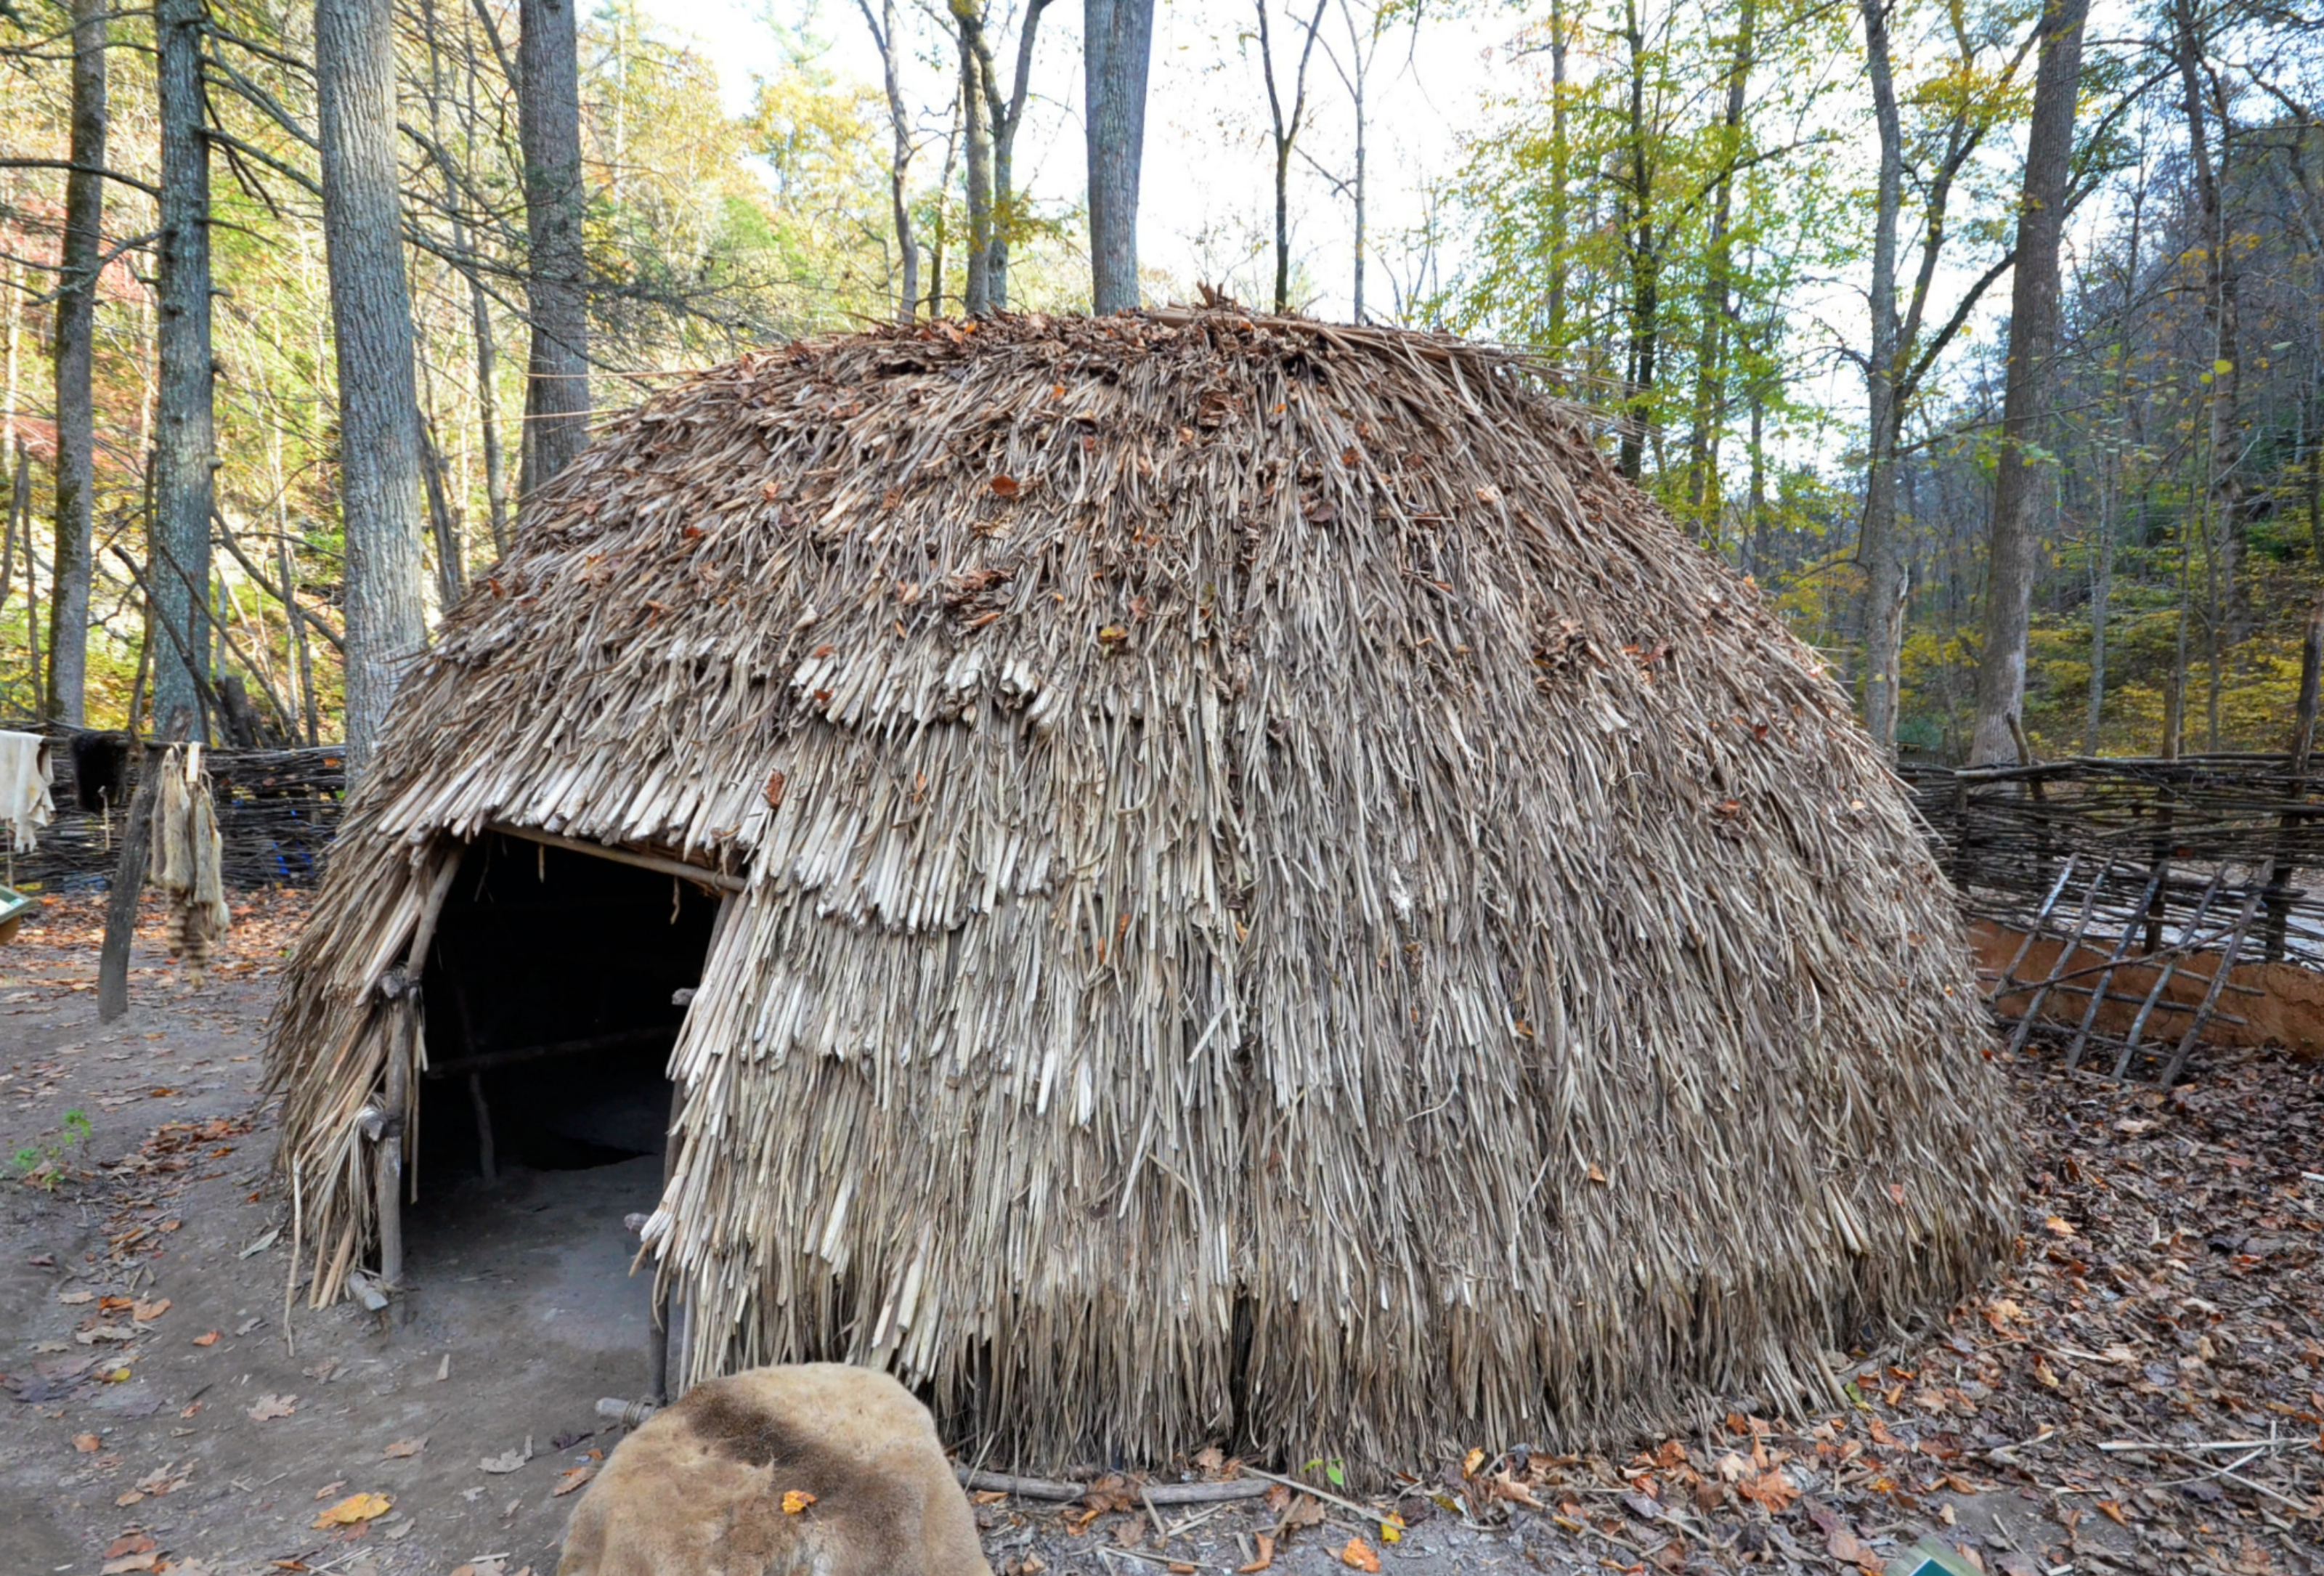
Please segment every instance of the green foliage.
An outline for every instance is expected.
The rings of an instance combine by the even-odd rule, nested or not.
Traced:
[[[20,1181],[53,1193],[64,1172],[68,1157],[88,1141],[94,1129],[83,1111],[74,1109],[66,1112],[60,1130],[20,1147],[11,1157]]]

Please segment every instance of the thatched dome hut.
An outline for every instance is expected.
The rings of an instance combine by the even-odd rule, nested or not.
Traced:
[[[1445,1442],[1574,1440],[1681,1418],[1714,1400],[1816,1394],[1826,1356],[1943,1308],[1975,1285],[2014,1230],[2008,1125],[1950,896],[1896,784],[1814,658],[1742,582],[1613,473],[1582,412],[1546,396],[1522,359],[1439,336],[1209,311],[879,330],[748,356],[650,398],[527,505],[517,547],[456,608],[403,690],[289,974],[272,1055],[318,1297],[375,1252],[370,1146],[434,1089],[413,1059],[499,1068],[632,1032],[677,1092],[669,1178],[645,1237],[692,1308],[691,1377],[803,1358],[886,1365],[929,1395],[947,1428],[1030,1469],[1111,1455],[1153,1461],[1213,1439],[1353,1461],[1412,1462]],[[489,879],[556,883],[541,843],[611,852],[646,886],[641,957],[665,920],[696,951],[648,984],[699,977],[681,1022],[475,1028],[511,991],[543,1016],[613,968],[613,891],[553,950],[507,954],[555,905],[455,915]],[[571,1069],[496,1097],[504,1107],[588,1085]],[[458,928],[502,962],[459,974]]]

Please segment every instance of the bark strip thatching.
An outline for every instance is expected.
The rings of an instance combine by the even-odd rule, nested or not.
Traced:
[[[318,1297],[369,1249],[356,1113],[384,1084],[377,978],[403,957],[438,863],[493,821],[654,852],[739,873],[672,1062],[685,1092],[675,1175],[647,1234],[696,1308],[695,1378],[763,1361],[827,1357],[893,1367],[997,1465],[1160,1458],[1213,1437],[1354,1462],[1411,1462],[1445,1442],[1579,1439],[1679,1416],[1720,1396],[1815,1394],[1823,1354],[1941,1307],[1972,1286],[2011,1233],[2013,1179],[2002,1101],[1956,917],[1900,790],[1816,662],[1743,584],[1613,474],[1580,412],[1545,398],[1523,362],[1446,338],[1215,312],[901,328],[798,345],[710,371],[619,419],[528,508],[514,552],[446,621],[349,815],[280,1011],[272,1063]]]

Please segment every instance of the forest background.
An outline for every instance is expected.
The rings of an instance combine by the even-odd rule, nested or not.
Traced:
[[[2324,7],[2271,0],[1163,0],[1148,129],[1139,295],[1150,305],[1222,290],[1250,307],[1448,329],[1536,352],[1558,387],[1604,411],[1608,452],[1700,541],[1757,580],[1902,754],[1958,760],[1970,752],[1992,598],[1996,513],[2028,522],[2021,751],[2040,756],[2286,748],[2306,625],[2324,573]],[[505,548],[523,488],[556,467],[567,394],[602,414],[716,359],[872,319],[1090,309],[1092,268],[1082,171],[1084,5],[1038,0],[774,0],[761,13],[604,0],[570,18],[577,247],[547,228],[526,111],[555,76],[525,28],[544,0],[401,0],[375,8],[392,32],[394,198],[410,315],[424,497],[410,512],[426,625]],[[0,0],[0,432],[9,512],[0,570],[0,716],[151,727],[171,668],[202,669],[208,730],[244,742],[336,740],[349,722],[346,475],[317,97],[318,6],[263,0]],[[2007,429],[2014,264],[2025,240],[2039,73],[2064,69],[2071,142],[2060,144],[2057,328],[2021,363],[2033,418]],[[193,226],[208,237],[214,423],[205,530],[180,534],[187,432],[161,346],[186,312],[166,299],[164,253]],[[87,293],[89,552],[60,532],[59,387],[76,277]],[[85,152],[91,62],[101,62],[101,161],[75,161],[76,72]],[[189,198],[183,145],[164,180],[171,93],[208,185]]]

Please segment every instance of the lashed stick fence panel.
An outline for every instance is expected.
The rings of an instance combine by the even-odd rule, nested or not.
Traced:
[[[346,786],[343,751],[336,746],[278,750],[209,750],[203,756],[212,784],[223,845],[222,875],[229,889],[248,889],[274,886],[312,886],[318,879],[339,816]],[[117,798],[93,811],[81,806],[66,733],[23,722],[0,722],[0,729],[56,733],[55,820],[40,830],[37,851],[15,857],[14,867],[18,887],[50,891],[95,887],[110,879],[134,780],[124,782]]]
[[[1993,983],[1993,1000],[2016,1048],[2037,1037],[2061,1039],[2070,1065],[2098,1044],[2109,1047],[2117,1078],[2145,1064],[2161,1082],[2176,1077],[2211,1021],[2243,1022],[2219,1006],[2224,994],[2258,992],[2229,977],[2235,967],[2282,961],[2324,970],[2324,884],[2301,877],[2324,869],[2324,784],[2305,751],[2294,755],[2217,754],[2173,759],[2080,759],[1972,771],[1908,766],[1904,772],[1968,916],[2020,934],[2010,964]],[[2047,1024],[2043,1009],[2056,995],[2088,998],[2075,1026]],[[2157,1012],[2173,1015],[2175,1046],[2144,1046],[2148,1023]],[[2109,1036],[2098,1029],[2107,1003],[2137,1007],[2126,1031]],[[2145,985],[2115,989],[2118,973],[2144,969]],[[2203,988],[2194,1001],[2171,996],[2172,983]]]

